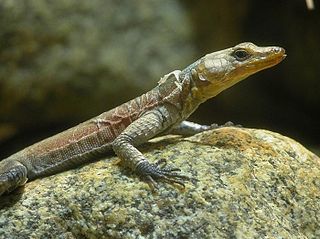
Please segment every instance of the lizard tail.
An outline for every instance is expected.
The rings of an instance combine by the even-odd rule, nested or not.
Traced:
[[[8,158],[0,162],[0,196],[5,193],[13,190],[19,186],[20,186],[26,183],[27,179],[27,169],[24,165],[19,162]]]

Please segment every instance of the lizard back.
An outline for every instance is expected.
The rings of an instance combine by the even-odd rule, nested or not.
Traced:
[[[24,149],[4,160],[14,159],[24,164],[28,169],[28,178],[31,179],[44,175],[52,174],[71,167],[76,164],[83,163],[92,159],[111,150],[113,140],[130,124],[145,112],[161,104],[161,96],[159,99],[159,90],[157,87],[152,90],[115,108],[103,113],[76,126],[50,137]]]

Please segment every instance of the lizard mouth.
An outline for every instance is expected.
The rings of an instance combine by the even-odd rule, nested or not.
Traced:
[[[286,56],[285,49],[280,47],[269,47],[272,48],[268,50],[268,54],[265,56],[265,60],[263,61],[261,61],[261,65],[264,66],[263,69],[271,67],[279,63],[283,60],[284,60]]]

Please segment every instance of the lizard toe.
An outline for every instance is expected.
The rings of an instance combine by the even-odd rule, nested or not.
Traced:
[[[138,165],[136,169],[139,175],[140,175],[145,178],[147,182],[151,187],[153,189],[158,189],[156,180],[157,181],[163,181],[170,184],[177,184],[183,186],[181,187],[185,187],[184,181],[190,179],[188,176],[178,173],[182,169],[168,167],[165,159],[160,159],[160,160],[153,164],[152,164],[145,160]],[[161,164],[165,164],[166,165],[161,165]]]

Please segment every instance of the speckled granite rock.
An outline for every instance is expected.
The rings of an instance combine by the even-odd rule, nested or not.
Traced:
[[[117,166],[117,158],[112,156],[80,168],[28,183],[24,189],[0,198],[0,238],[320,238],[320,219],[318,215],[320,210],[320,159],[295,141],[275,133],[263,130],[228,128],[206,132],[186,139],[175,137],[168,137],[161,140],[154,140],[141,148],[147,157],[153,160],[165,157],[195,179],[188,183],[185,190],[162,184],[157,194],[152,194],[147,185],[124,169]]]
[[[46,125],[56,122],[79,122],[138,95],[154,86],[161,76],[174,69],[182,67],[191,62],[194,48],[191,44],[191,29],[185,9],[176,1],[157,1],[77,0],[47,0],[37,1],[1,0],[0,5],[0,123],[14,123],[19,128]]]

